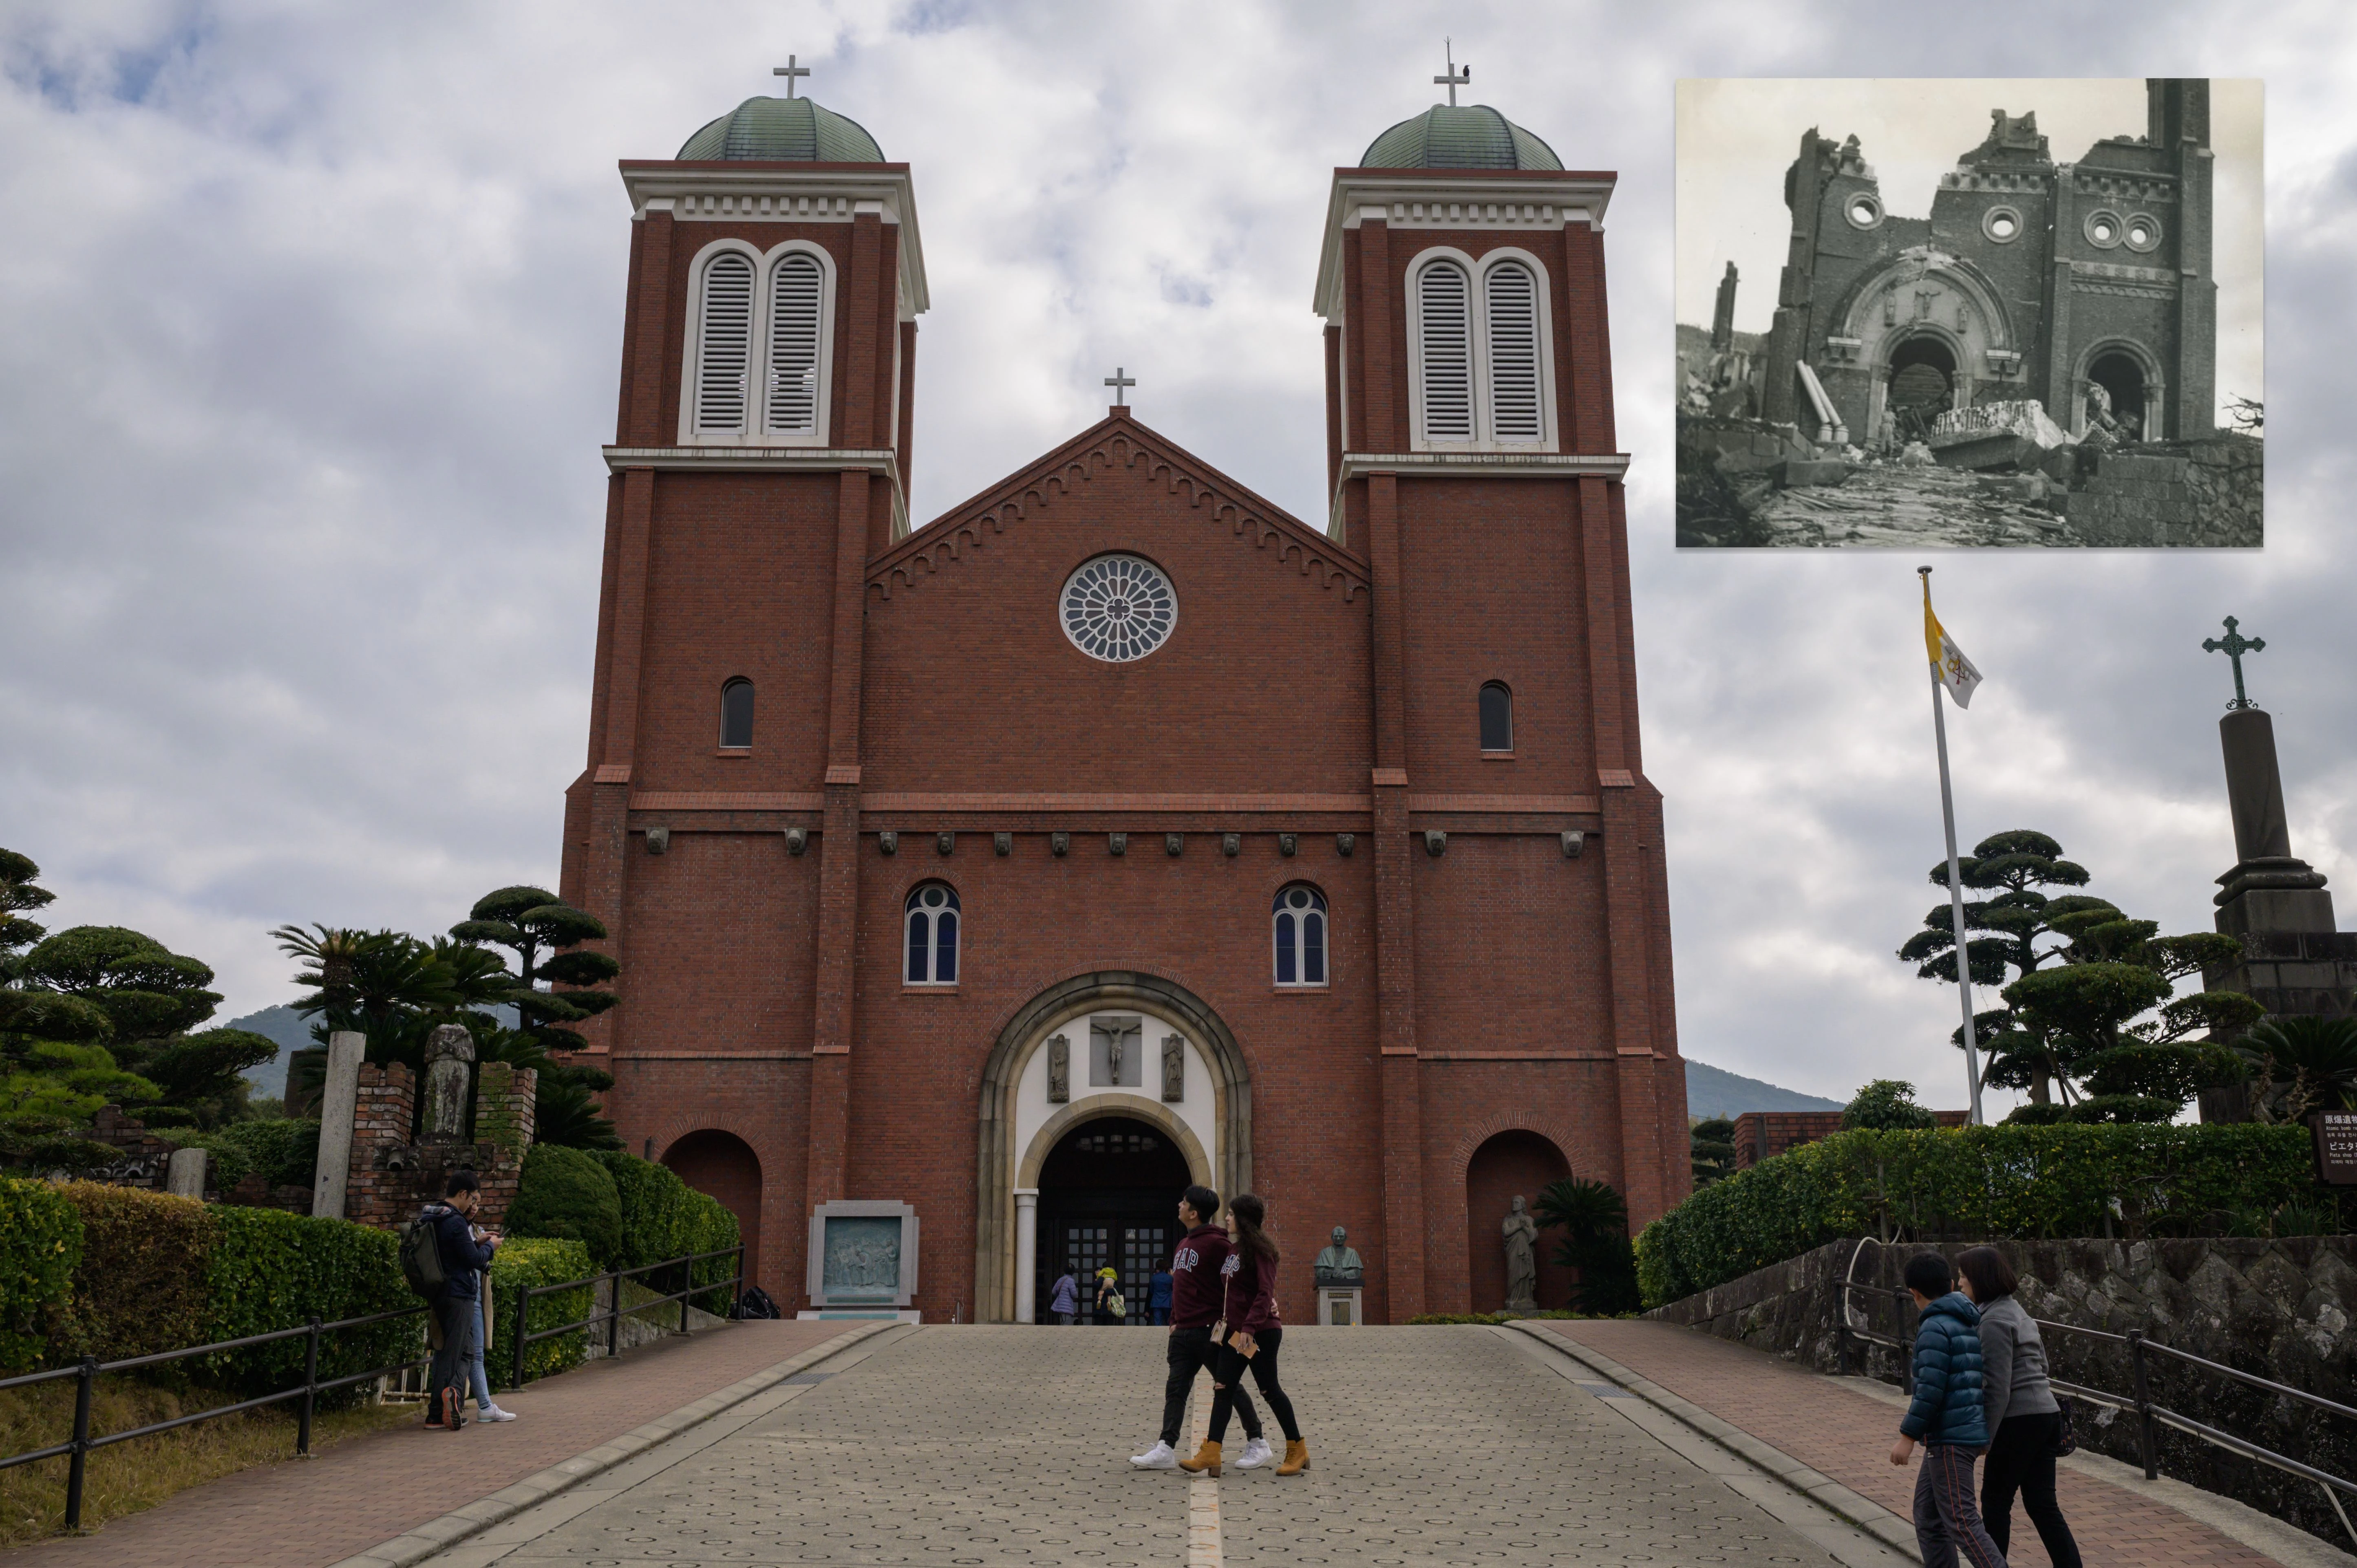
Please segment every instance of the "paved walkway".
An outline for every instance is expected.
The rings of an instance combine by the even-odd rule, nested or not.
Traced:
[[[1460,1564],[1818,1564],[1831,1559],[1760,1505],[1671,1450],[1570,1379],[1566,1359],[1502,1330],[1470,1327],[1288,1328],[1284,1370],[1311,1444],[1312,1468],[1296,1478],[1231,1469],[1219,1481],[1130,1469],[1125,1456],[1150,1444],[1159,1412],[1164,1334],[1146,1328],[1062,1333],[1023,1327],[933,1326],[888,1333],[853,1349],[824,1380],[766,1393],[707,1429],[687,1433],[430,1560],[436,1568],[650,1567],[684,1563],[980,1564],[1286,1564],[1425,1568]],[[1209,1385],[1200,1382],[1187,1430],[1200,1432]]]
[[[1904,1519],[1910,1518],[1915,1469],[1894,1467],[1887,1461],[1900,1415],[1890,1404],[1755,1349],[1681,1327],[1654,1322],[1547,1320],[1544,1326],[1603,1355]],[[2273,1568],[2275,1560],[2158,1501],[2065,1467],[2058,1475],[2058,1498],[2089,1568]],[[2008,1562],[2016,1568],[2051,1568],[2027,1516],[2017,1507]]]
[[[571,1457],[858,1326],[845,1322],[738,1322],[684,1339],[668,1338],[500,1396],[521,1419],[507,1424],[471,1423],[457,1434],[400,1427],[340,1443],[311,1459],[257,1466],[176,1496],[150,1510],[113,1520],[91,1537],[35,1544],[0,1556],[16,1568],[322,1568]]]

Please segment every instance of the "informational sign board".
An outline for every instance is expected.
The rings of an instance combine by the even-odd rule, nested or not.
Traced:
[[[2331,1185],[2357,1185],[2357,1112],[2324,1112],[2310,1117],[2319,1179]]]

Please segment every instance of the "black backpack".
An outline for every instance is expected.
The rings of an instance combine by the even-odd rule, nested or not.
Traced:
[[[438,1233],[435,1219],[422,1213],[400,1228],[399,1255],[403,1273],[413,1292],[429,1300],[436,1299],[442,1294],[447,1280],[439,1252]]]
[[[732,1316],[741,1319],[750,1320],[780,1318],[782,1315],[773,1298],[759,1286],[748,1287],[742,1294]]]

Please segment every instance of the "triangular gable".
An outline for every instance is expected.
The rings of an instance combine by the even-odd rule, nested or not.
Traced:
[[[869,564],[866,584],[886,599],[977,550],[1055,495],[1075,496],[1100,474],[1135,472],[1141,464],[1214,524],[1328,589],[1340,588],[1346,601],[1370,587],[1368,564],[1354,553],[1124,413],[1114,413],[1018,472],[940,516]]]

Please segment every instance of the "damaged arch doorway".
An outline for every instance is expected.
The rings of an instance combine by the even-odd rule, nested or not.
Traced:
[[[2109,396],[2112,414],[2123,427],[2121,434],[2126,440],[2145,439],[2149,425],[2147,381],[2143,366],[2129,353],[2115,350],[2099,355],[2088,368],[2088,381],[2103,387]]]
[[[1921,333],[1901,342],[1891,353],[1887,397],[1895,434],[1900,442],[1925,440],[1933,421],[1940,414],[1958,406],[1956,378],[1958,368],[1954,354],[1944,339]]]
[[[1179,1235],[1175,1214],[1179,1195],[1193,1179],[1187,1156],[1163,1130],[1145,1121],[1114,1114],[1081,1122],[1062,1135],[1044,1162],[1039,1177],[1035,1293],[1038,1321],[1050,1324],[1053,1281],[1069,1267],[1081,1285],[1082,1321],[1088,1321],[1098,1269],[1114,1268],[1132,1325],[1148,1323],[1148,1276],[1168,1260]]]

